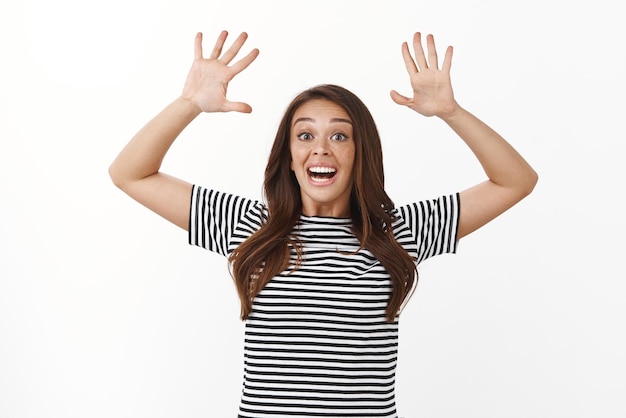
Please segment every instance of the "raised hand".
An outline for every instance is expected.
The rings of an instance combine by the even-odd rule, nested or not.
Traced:
[[[450,70],[453,50],[451,46],[447,48],[441,70],[438,65],[438,59],[433,35],[427,35],[427,57],[422,47],[421,32],[416,32],[413,38],[413,45],[415,60],[411,55],[407,42],[402,43],[402,54],[413,92],[413,98],[402,95],[395,90],[391,90],[391,98],[398,104],[406,106],[425,116],[437,116],[444,117],[452,114],[459,108],[454,98],[450,77]]]
[[[195,38],[195,57],[183,89],[182,97],[191,101],[204,112],[226,112],[233,111],[247,113],[252,111],[251,105],[241,102],[231,102],[226,96],[229,82],[238,74],[246,68],[255,60],[259,53],[258,49],[254,49],[245,56],[233,64],[229,65],[239,52],[247,38],[247,33],[241,33],[228,50],[222,54],[223,49],[228,33],[224,30],[219,36],[209,57],[203,58],[202,33],[198,33]]]

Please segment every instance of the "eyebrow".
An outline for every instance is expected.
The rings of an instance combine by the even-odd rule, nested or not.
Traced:
[[[352,125],[352,124],[351,120],[343,118],[332,118],[329,122],[336,123],[346,123]],[[299,122],[314,122],[316,121],[312,118],[306,117],[302,117],[297,119],[293,122],[293,126]]]

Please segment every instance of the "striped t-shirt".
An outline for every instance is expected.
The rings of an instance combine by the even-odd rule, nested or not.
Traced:
[[[302,417],[397,417],[394,388],[398,343],[398,319],[391,323],[385,320],[385,311],[392,284],[383,266],[367,249],[359,249],[359,242],[351,232],[351,219],[309,216],[302,216],[294,231],[302,244],[303,255],[301,265],[294,272],[292,266],[271,280],[253,301],[253,309],[245,323],[244,377],[239,417],[297,418]],[[189,243],[227,256],[242,242],[259,228],[268,215],[266,206],[260,202],[195,186],[192,193],[189,232]],[[432,256],[456,251],[459,210],[459,195],[455,194],[396,208],[393,229],[396,239],[418,263]]]

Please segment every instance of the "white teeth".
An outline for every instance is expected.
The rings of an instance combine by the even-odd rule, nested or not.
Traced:
[[[330,182],[331,180],[327,178],[320,178],[310,177],[311,180],[316,183],[323,183]]]
[[[336,169],[329,167],[312,167],[308,169],[313,173],[321,173],[319,174],[328,173],[332,173],[336,172]]]

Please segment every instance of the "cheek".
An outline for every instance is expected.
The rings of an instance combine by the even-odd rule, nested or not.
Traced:
[[[343,148],[340,152],[340,158],[342,162],[345,166],[353,166],[355,161],[355,151],[354,147],[345,147],[347,148]]]
[[[304,162],[302,150],[297,148],[292,147],[290,150],[290,168],[292,171],[296,171],[298,167]]]
[[[294,168],[294,155],[295,151],[293,145],[293,141],[290,141],[289,149],[290,161],[290,169],[291,171],[295,171]]]

